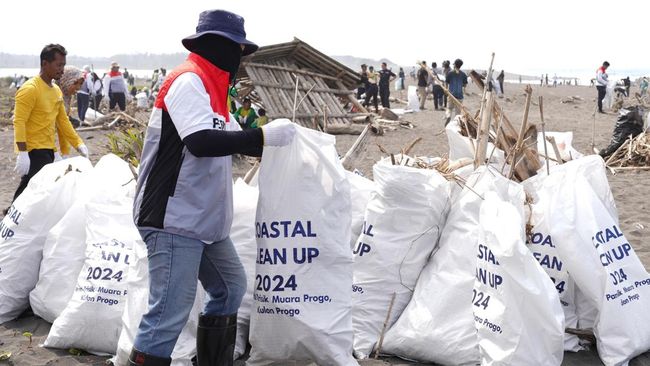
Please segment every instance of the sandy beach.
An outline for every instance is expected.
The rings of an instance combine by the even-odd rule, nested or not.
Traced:
[[[544,98],[544,114],[547,131],[573,131],[573,147],[584,154],[591,154],[593,114],[597,89],[584,86],[572,86],[542,87],[533,84],[533,101],[540,95]],[[88,355],[76,356],[65,350],[55,350],[38,347],[47,337],[50,324],[33,316],[28,315],[0,326],[0,352],[12,352],[9,362],[0,361],[0,365],[104,365],[107,358]],[[650,170],[621,172],[614,175],[608,171],[609,182],[616,201],[621,228],[647,270],[650,270],[650,204],[648,200],[650,176]],[[397,153],[419,136],[423,140],[416,145],[411,154],[431,156],[442,156],[448,153],[447,138],[443,130],[445,112],[433,110],[433,101],[429,100],[424,111],[403,115],[403,119],[415,125],[414,129],[399,128],[382,136],[373,136],[367,150],[357,162],[356,167],[368,177],[372,177],[372,165],[383,156],[376,144],[380,144],[387,151]],[[0,207],[8,207],[20,179],[14,175],[13,128],[4,118],[0,124]],[[505,98],[498,101],[510,119],[517,127],[521,122],[524,105],[523,84],[505,84]],[[595,145],[598,149],[608,145],[617,114],[596,114]],[[79,132],[91,151],[91,160],[95,162],[108,151],[106,131]],[[563,365],[601,365],[597,355],[592,350],[574,354],[566,354]],[[472,112],[478,110],[480,102],[480,90],[470,83],[464,103]],[[342,156],[354,142],[358,136],[340,134],[337,138],[337,148]],[[380,361],[363,361],[361,365],[378,365],[387,362],[396,365],[416,365],[408,362],[392,359],[384,359]],[[647,353],[632,361],[631,365],[650,365],[650,355]],[[529,122],[536,123],[540,120],[538,106],[531,106]],[[3,90],[2,112],[6,110],[9,90]],[[26,331],[33,333],[32,343],[21,334]],[[578,96],[573,103],[561,103],[562,99]],[[234,171],[236,175],[243,175],[246,167],[240,167]],[[405,108],[403,104],[392,103],[394,108]],[[397,96],[395,91],[391,91],[392,96]],[[414,82],[410,78],[406,84]],[[406,91],[401,99],[406,99]]]

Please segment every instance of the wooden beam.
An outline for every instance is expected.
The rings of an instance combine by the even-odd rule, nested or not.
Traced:
[[[338,78],[330,75],[299,69],[273,65],[251,62],[245,62],[241,64],[244,66],[256,67],[289,72],[319,77],[326,79],[333,80],[339,80]]]
[[[297,90],[304,91],[309,91],[323,93],[327,93],[339,95],[346,95],[350,94],[350,90],[342,89],[320,88],[313,88],[303,86],[299,86]],[[274,83],[258,81],[254,81],[253,84],[255,86],[260,86],[269,88],[282,89],[294,91],[296,87],[294,85],[292,86]]]

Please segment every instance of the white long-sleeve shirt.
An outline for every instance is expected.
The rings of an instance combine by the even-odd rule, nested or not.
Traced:
[[[600,67],[597,72],[597,78],[596,78],[598,87],[599,86],[607,86],[608,84],[608,76],[605,69],[602,67]]]

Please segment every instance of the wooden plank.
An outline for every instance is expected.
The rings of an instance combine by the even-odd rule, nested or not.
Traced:
[[[269,88],[289,90],[295,90],[295,85],[291,86],[289,85],[272,82],[258,81],[254,81],[252,85],[259,86],[263,86]],[[312,92],[325,93],[340,95],[347,95],[351,92],[345,89],[341,89],[321,88],[317,87],[312,89]],[[303,86],[299,86],[299,91],[309,91],[310,87]]]
[[[330,75],[315,72],[297,68],[283,66],[279,66],[268,64],[253,62],[243,62],[242,65],[249,66],[257,68],[261,68],[291,72],[297,74],[307,75],[319,77],[324,79],[335,80],[333,81],[339,80],[339,77],[335,77]],[[345,71],[342,72],[345,73]]]

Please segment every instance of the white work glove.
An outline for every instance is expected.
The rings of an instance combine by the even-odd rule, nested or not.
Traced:
[[[262,129],[264,142],[264,146],[284,146],[290,144],[296,132],[296,125],[287,119],[277,119],[263,126]]]
[[[20,151],[17,157],[16,164],[14,170],[21,177],[28,174],[30,166],[30,159],[27,151]]]
[[[57,151],[55,152],[54,153],[54,162],[58,162],[58,161],[62,160],[62,158],[61,154]]]
[[[77,152],[78,150],[79,154],[86,158],[89,158],[89,151],[86,145],[82,143],[82,144],[77,147]]]

